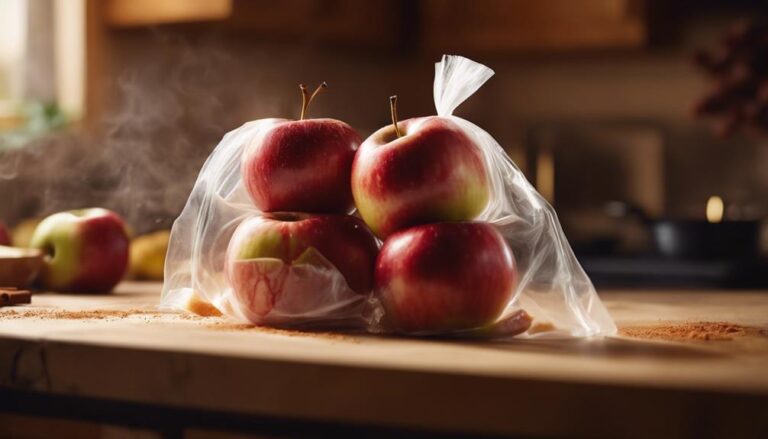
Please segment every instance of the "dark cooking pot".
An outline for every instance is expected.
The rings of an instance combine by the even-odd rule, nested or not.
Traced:
[[[610,215],[617,218],[635,218],[643,223],[650,231],[656,251],[663,256],[673,258],[698,259],[716,259],[751,258],[758,254],[759,226],[759,221],[725,221],[717,223],[710,223],[704,220],[652,219],[638,206],[623,202],[614,201],[606,204],[606,212]]]
[[[759,226],[758,221],[726,221],[719,223],[711,223],[701,220],[680,220],[663,219],[649,221],[656,247],[659,253],[664,256],[678,258],[697,258],[702,259],[725,258],[746,258],[756,256],[758,248]]]

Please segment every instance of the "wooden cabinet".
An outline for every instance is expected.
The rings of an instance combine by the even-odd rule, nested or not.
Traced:
[[[229,31],[242,31],[264,39],[281,41],[301,39],[356,46],[391,46],[400,40],[404,3],[399,1],[381,0],[356,1],[350,0],[285,0],[279,1],[259,0],[107,0],[104,19],[109,26],[115,28],[126,28],[151,25],[165,25],[189,23],[203,23]]]
[[[218,20],[225,19],[231,15],[233,8],[233,0],[107,0],[104,9],[104,19],[109,25],[117,27],[125,27],[199,21]]]
[[[643,2],[636,0],[540,0],[536,1],[518,0],[424,0],[421,16],[421,30],[425,49],[441,51],[473,51],[496,52],[525,51],[555,51],[583,49],[639,47],[645,43],[647,34]]]
[[[107,0],[105,7],[105,20],[109,26],[118,28],[200,22],[212,24],[230,30],[244,31],[278,40],[302,38],[347,45],[382,47],[408,42],[417,49],[445,52],[458,51],[504,52],[517,51],[540,51],[627,47],[639,47],[645,43],[647,34],[643,0],[415,0],[411,1],[393,0],[282,0]]]

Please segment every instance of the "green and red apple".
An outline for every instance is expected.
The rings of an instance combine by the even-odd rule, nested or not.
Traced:
[[[345,122],[333,119],[304,119],[305,111],[312,99],[325,83],[310,98],[302,85],[304,101],[300,120],[275,119],[270,127],[253,138],[244,148],[241,165],[241,172],[245,186],[255,206],[263,212],[295,211],[330,214],[347,214],[354,208],[350,185],[351,165],[362,138]]]
[[[410,119],[397,123],[393,98],[392,103],[393,124],[379,129],[361,144],[353,162],[351,180],[353,197],[361,216],[375,234],[383,238],[399,230],[416,225],[444,221],[463,221],[475,219],[487,206],[490,195],[490,184],[482,152],[476,142],[450,118],[435,116]]]
[[[108,292],[122,279],[128,267],[129,255],[129,240],[123,220],[114,212],[100,208],[90,208],[57,213],[45,218],[37,227],[31,241],[31,247],[40,249],[47,255],[40,279],[43,288],[58,291],[93,292]]]
[[[281,302],[290,302],[300,308],[308,308],[309,304],[330,302],[338,291],[350,289],[358,294],[365,295],[373,289],[373,269],[378,249],[377,241],[365,224],[358,218],[346,215],[316,215],[297,213],[273,213],[250,217],[244,220],[234,232],[227,251],[226,272],[235,297],[252,313],[262,318]],[[343,286],[329,284],[335,277],[331,273],[341,273]]]
[[[385,310],[385,322],[392,330],[413,333],[434,333],[480,329],[495,323],[513,296],[518,276],[513,254],[501,234],[490,224],[478,222],[447,222],[416,226],[393,234],[383,244],[376,263],[375,274],[375,290]]]

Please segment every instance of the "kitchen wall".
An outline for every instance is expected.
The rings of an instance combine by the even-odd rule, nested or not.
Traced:
[[[365,135],[389,122],[388,96],[398,93],[401,118],[433,113],[432,82],[434,55],[426,56],[415,50],[361,49],[322,46],[304,42],[282,43],[264,41],[243,32],[225,32],[173,27],[111,31],[110,68],[106,108],[94,136],[69,138],[67,151],[80,151],[75,157],[60,150],[54,154],[68,155],[67,166],[41,164],[61,140],[43,142],[16,155],[21,171],[13,187],[5,179],[0,185],[14,194],[2,213],[11,223],[22,216],[64,208],[66,204],[100,204],[122,210],[139,231],[168,225],[181,208],[202,162],[223,134],[246,121],[266,117],[297,117],[300,101],[297,84],[327,81],[331,87],[311,105],[310,115],[344,119]],[[522,167],[526,167],[526,132],[531,125],[561,122],[640,121],[658,127],[664,138],[665,211],[670,214],[699,215],[706,197],[714,192],[765,211],[768,189],[768,141],[744,136],[725,142],[710,136],[706,125],[689,117],[690,104],[705,90],[705,81],[688,60],[692,49],[713,44],[732,17],[700,17],[687,23],[674,41],[640,50],[527,55],[467,54],[494,68],[498,74],[460,109],[458,113],[490,131]],[[609,164],[585,160],[582,173],[596,173]],[[97,179],[83,177],[84,173],[100,175]]]

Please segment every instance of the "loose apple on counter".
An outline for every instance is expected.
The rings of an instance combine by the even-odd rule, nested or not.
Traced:
[[[354,206],[350,186],[351,168],[355,153],[361,142],[359,135],[346,123],[333,119],[304,119],[307,107],[320,90],[327,86],[323,82],[310,97],[302,84],[303,105],[300,120],[289,120],[275,119],[274,126],[252,139],[244,148],[241,169],[245,186],[256,207],[264,212],[287,211],[296,211],[318,213],[349,213]]]
[[[168,247],[170,236],[170,230],[160,230],[154,232],[139,236],[132,240],[130,246],[130,260],[128,274],[131,278],[149,280],[163,280],[165,259]]]
[[[445,221],[464,221],[474,219],[484,210],[489,200],[490,192],[488,176],[481,150],[469,136],[450,118],[435,116],[409,119],[398,123],[396,113],[396,96],[391,98],[392,125],[381,128],[364,141],[356,154],[352,169],[352,191],[356,205],[363,219],[378,236],[384,238],[396,231],[415,225]]]
[[[363,294],[370,292],[373,284],[373,269],[378,250],[378,245],[374,236],[360,219],[346,215],[315,215],[295,213],[274,213],[247,218],[238,226],[231,239],[227,252],[226,270],[231,285],[237,298],[249,308],[249,312],[261,317],[267,315],[280,300],[292,302],[298,307],[327,302],[341,289]],[[347,285],[328,285],[328,270],[340,273]],[[300,272],[303,279],[287,279],[289,270],[298,264],[311,269]],[[319,276],[314,276],[311,268],[315,268]]]
[[[129,257],[129,240],[124,223],[116,213],[102,208],[91,208],[58,213],[45,218],[38,226],[32,238],[31,246],[41,250],[46,254],[45,262],[41,278],[41,287],[57,291],[90,292],[108,292],[122,279],[127,269]]]
[[[494,323],[504,310],[514,292],[518,275],[512,252],[499,232],[491,224],[476,222],[455,222],[421,225],[395,233],[385,241],[377,259],[375,271],[375,290],[385,310],[385,320],[394,330],[415,333],[433,333],[479,329]]]

